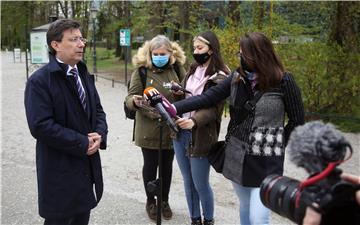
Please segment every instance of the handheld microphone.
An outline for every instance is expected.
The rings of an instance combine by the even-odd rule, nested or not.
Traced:
[[[144,94],[150,102],[150,106],[151,106],[157,109],[161,116],[166,122],[167,124],[173,131],[178,132],[178,129],[167,110],[164,108],[163,103],[163,97],[156,89],[152,87],[149,87],[144,90]]]
[[[192,93],[181,86],[177,84],[169,82],[170,83],[164,83],[163,85],[164,87],[173,91],[184,91],[182,92],[187,93],[192,94]]]

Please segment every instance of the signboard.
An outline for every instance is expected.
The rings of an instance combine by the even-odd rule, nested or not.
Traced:
[[[16,63],[17,62],[21,62],[21,49],[19,48],[14,48],[14,62]]]
[[[131,36],[130,29],[120,29],[120,46],[131,46]]]
[[[46,31],[42,32],[32,32],[30,35],[30,41],[31,59],[31,63],[34,64],[44,64],[49,62],[48,53],[48,48],[46,38]]]

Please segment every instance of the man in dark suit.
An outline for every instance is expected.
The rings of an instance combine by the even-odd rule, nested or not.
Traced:
[[[83,54],[86,41],[82,36],[79,23],[73,20],[61,19],[52,23],[47,33],[47,43],[49,47],[49,63],[38,70],[27,81],[25,92],[25,106],[27,119],[31,134],[36,140],[36,161],[37,171],[39,215],[45,219],[44,225],[87,225],[90,217],[90,210],[94,208],[100,200],[103,192],[103,185],[100,155],[98,150],[106,148],[107,127],[106,118],[95,85],[94,76],[89,74],[86,66],[82,61]]]

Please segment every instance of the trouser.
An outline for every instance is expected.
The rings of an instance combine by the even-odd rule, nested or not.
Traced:
[[[155,195],[149,192],[146,187],[148,182],[156,179],[157,177],[158,159],[159,150],[157,150],[142,148],[142,151],[144,163],[142,172],[143,176],[143,180],[146,194],[148,200],[153,200]],[[168,202],[171,183],[172,175],[172,167],[174,156],[174,151],[171,149],[161,149],[162,159],[162,182],[163,186],[162,191],[162,200]]]
[[[45,225],[88,225],[90,216],[90,211],[87,211],[87,212],[74,215],[74,216],[68,218],[58,219],[45,219],[44,224]]]
[[[263,205],[260,198],[260,188],[256,187],[245,187],[234,182],[232,182],[235,191],[238,197],[240,204],[240,225],[268,225],[270,217],[270,210]]]
[[[185,193],[190,215],[193,219],[201,217],[200,206],[200,202],[203,211],[203,215],[206,220],[212,220],[214,216],[214,202],[213,193],[209,181],[210,165],[207,157],[188,157],[186,154],[187,149],[191,141],[191,131],[187,130],[179,130],[178,138],[173,140],[174,149],[176,157],[184,182]]]

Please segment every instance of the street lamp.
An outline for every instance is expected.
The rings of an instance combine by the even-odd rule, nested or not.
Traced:
[[[96,32],[96,20],[98,9],[94,6],[92,6],[90,10],[93,26],[93,72],[94,74],[97,73],[96,60],[96,40],[95,36]]]

